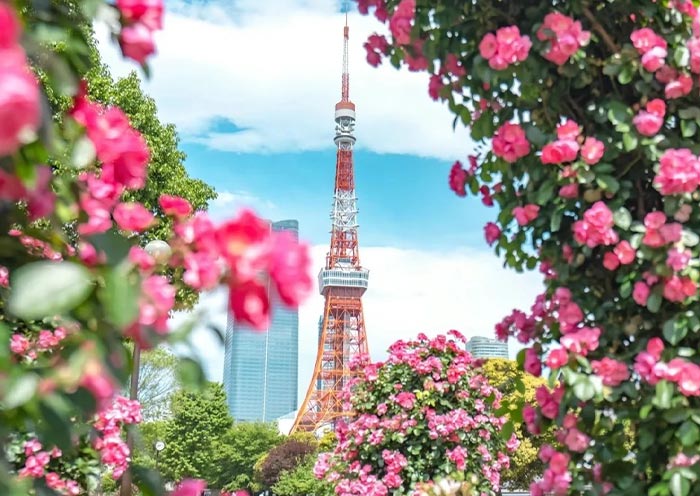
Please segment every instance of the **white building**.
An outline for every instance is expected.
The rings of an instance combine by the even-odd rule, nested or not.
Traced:
[[[498,358],[509,359],[508,345],[507,342],[503,342],[496,339],[488,338],[480,336],[477,336],[470,339],[466,344],[466,350],[476,358]]]

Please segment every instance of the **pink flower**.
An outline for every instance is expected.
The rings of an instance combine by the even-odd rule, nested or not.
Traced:
[[[141,204],[136,202],[131,203],[121,203],[116,206],[113,212],[114,219],[121,230],[141,232],[147,229],[154,223],[154,215]]]
[[[5,288],[9,287],[9,270],[4,266],[0,265],[0,287],[5,287]]]
[[[128,26],[123,27],[120,36],[119,40],[123,55],[143,65],[148,57],[155,52],[155,46],[152,31],[146,25],[139,23],[135,23]]]
[[[461,161],[455,161],[450,171],[449,176],[449,186],[451,190],[455,192],[458,196],[462,197],[466,196],[465,184],[469,174],[463,167]]]
[[[604,359],[591,361],[591,367],[596,374],[601,377],[603,384],[610,387],[616,387],[624,381],[628,379],[630,374],[626,364],[622,362],[606,357],[602,358]]]
[[[562,124],[558,124],[556,130],[558,140],[570,140],[576,141],[581,133],[581,128],[574,120],[568,119]]]
[[[140,301],[139,316],[138,323],[143,326],[149,326],[162,333],[167,331],[167,322],[170,311],[174,308],[176,291],[174,286],[170,284],[165,276],[155,275],[151,275],[142,282],[142,297]]]
[[[687,43],[687,47],[690,53],[690,63],[691,71],[695,74],[700,74],[700,37],[694,36],[689,39]]]
[[[458,78],[462,77],[466,75],[466,70],[459,60],[454,54],[450,53],[446,57],[444,66],[446,71],[453,76]]]
[[[407,410],[412,409],[415,403],[415,395],[412,393],[404,391],[396,395],[395,401],[403,408]]]
[[[32,72],[28,69],[23,50],[18,46],[10,49],[0,50],[0,156],[11,154],[21,145],[34,139],[34,133],[38,129],[41,116],[39,86]],[[2,4],[0,15],[7,24],[9,15],[13,17],[9,22],[13,25],[16,21],[9,6]],[[11,32],[7,38],[14,36]],[[13,33],[15,28],[9,28]]]
[[[116,385],[113,379],[103,369],[102,365],[97,362],[89,362],[80,381],[80,385],[89,391],[100,404],[112,398],[116,391]]]
[[[640,54],[644,54],[657,47],[665,49],[667,48],[667,44],[666,40],[657,34],[650,28],[642,28],[632,32],[630,38],[634,46]]]
[[[692,78],[686,74],[680,74],[677,78],[672,80],[666,84],[664,91],[665,97],[668,99],[674,99],[683,97],[691,92],[693,84]]]
[[[388,53],[389,48],[389,44],[384,36],[374,33],[368,37],[367,42],[363,45],[367,53],[367,59],[369,64],[375,67],[381,63],[381,55]]]
[[[538,39],[542,41],[549,41],[549,48],[543,53],[543,57],[557,65],[562,65],[583,46],[587,45],[590,39],[590,32],[583,30],[580,22],[558,12],[551,12],[545,16],[543,23],[537,32]]]
[[[282,302],[290,306],[298,306],[309,294],[313,286],[313,282],[310,275],[311,261],[308,245],[300,243],[290,232],[278,232],[273,235],[270,257],[269,273]]]
[[[591,137],[587,137],[581,149],[581,156],[584,161],[589,165],[594,165],[598,163],[604,155],[605,149],[604,143],[595,138]]]
[[[30,344],[29,340],[23,335],[19,334],[13,334],[10,343],[10,350],[14,353],[18,355],[22,355],[26,353],[29,348]]]
[[[577,198],[579,194],[579,187],[577,183],[571,183],[561,187],[558,194],[561,198],[572,199]]]
[[[664,281],[663,296],[668,300],[674,302],[684,302],[689,297],[694,295],[697,291],[697,284],[687,277],[681,277],[674,275]]]
[[[191,287],[198,290],[204,290],[211,289],[218,285],[221,273],[217,258],[207,252],[193,252],[185,255],[184,262],[185,271],[183,275],[183,281]]]
[[[594,328],[582,327],[581,329],[568,333],[561,337],[560,340],[561,345],[571,353],[583,356],[586,356],[589,352],[597,349],[599,345],[599,338],[602,331],[598,328]]]
[[[237,217],[226,222],[216,229],[216,243],[221,254],[228,264],[235,278],[242,280],[248,280],[255,277],[259,271],[265,267],[268,261],[270,233],[271,229],[269,223],[261,219],[250,210],[242,210]]]
[[[530,144],[527,139],[524,131],[519,124],[506,123],[497,130],[493,138],[492,145],[494,154],[510,163],[513,163],[530,153]]]
[[[445,87],[442,76],[435,74],[430,76],[428,92],[430,97],[434,100],[439,100],[441,90]]]
[[[554,419],[558,415],[559,409],[559,404],[563,396],[564,391],[560,386],[553,391],[551,393],[546,386],[541,386],[536,389],[535,396],[536,401],[540,407],[540,410],[543,416],[550,419]]]
[[[590,208],[585,212],[583,220],[575,222],[572,227],[575,240],[581,244],[585,244],[591,248],[601,245],[609,245],[617,243],[619,238],[613,227],[614,225],[613,214],[604,202],[598,201]]]
[[[20,25],[13,9],[7,3],[2,3],[0,6],[0,50],[10,49],[16,47],[19,41],[21,30]]]
[[[690,362],[685,362],[677,382],[679,390],[684,396],[700,396],[700,368],[697,364]]]
[[[642,65],[645,70],[649,72],[655,72],[661,68],[665,63],[665,59],[667,55],[667,49],[661,46],[657,46],[652,48],[648,51],[642,55],[641,59]]]
[[[176,196],[162,194],[158,201],[161,208],[165,214],[179,218],[188,217],[192,212],[192,206],[186,199]]]
[[[580,431],[576,427],[569,429],[564,438],[563,443],[570,451],[575,452],[581,452],[585,451],[588,447],[590,443],[590,437]]]
[[[683,223],[687,222],[690,218],[692,211],[692,206],[688,204],[684,204],[679,207],[678,211],[674,215],[674,220]]]
[[[671,195],[695,192],[700,184],[700,162],[696,156],[688,149],[667,149],[660,158],[660,164],[658,172],[654,180],[654,185],[662,195]]]
[[[143,24],[151,30],[155,30],[162,29],[162,20],[164,8],[163,0],[116,0],[116,5],[124,18],[131,23],[138,22]]]
[[[671,267],[674,271],[678,272],[684,269],[688,264],[692,256],[691,251],[687,249],[683,250],[676,247],[672,247],[668,252],[666,263],[669,267]]]
[[[560,164],[575,161],[577,157],[580,148],[578,143],[574,140],[558,140],[544,146],[542,150],[541,160],[543,164]]]
[[[465,469],[466,465],[467,450],[461,446],[457,446],[451,450],[447,449],[446,454],[447,458],[455,464],[457,470],[462,471]]]
[[[501,236],[501,230],[498,225],[492,222],[488,222],[484,228],[485,238],[489,246],[493,245]]]
[[[527,348],[525,351],[525,355],[524,366],[525,371],[538,378],[541,374],[542,368],[540,359],[535,350],[531,348]]]
[[[524,226],[528,224],[537,218],[539,213],[540,207],[534,204],[528,204],[523,207],[519,206],[514,208],[512,212],[513,215],[520,226]]]
[[[128,256],[129,261],[139,267],[140,270],[144,272],[148,272],[152,271],[156,264],[155,259],[147,252],[141,247],[133,246],[130,250]]]
[[[603,259],[603,265],[607,270],[614,271],[619,267],[620,263],[619,259],[614,253],[610,252],[605,252]]]
[[[480,55],[489,62],[489,66],[495,70],[503,70],[514,64],[526,60],[531,46],[531,41],[529,36],[521,35],[518,26],[509,26],[498,29],[495,35],[492,33],[487,33],[479,44]]]
[[[653,136],[657,134],[663,125],[666,111],[666,105],[664,101],[660,99],[654,99],[647,103],[646,110],[642,110],[633,118],[633,122],[638,132],[645,136]]]
[[[229,288],[229,309],[235,318],[249,325],[258,330],[265,330],[269,325],[269,318],[270,304],[267,292],[264,286],[252,280],[245,281],[247,282],[231,284]]]
[[[636,257],[636,253],[635,249],[631,246],[629,242],[625,240],[623,240],[614,248],[614,252],[621,264],[626,265],[630,264],[634,261]]]
[[[552,350],[547,358],[546,365],[550,368],[555,370],[560,368],[567,364],[569,360],[569,356],[567,350],[563,348],[557,348]]]
[[[638,305],[642,306],[646,306],[648,298],[650,294],[650,289],[648,285],[642,281],[637,281],[634,286],[632,295],[634,300]]]
[[[411,43],[411,38],[410,34],[412,25],[415,15],[415,0],[401,0],[390,20],[390,29],[396,43],[400,45],[407,45]]]
[[[180,483],[171,495],[172,496],[200,496],[203,491],[205,490],[207,485],[205,481],[201,480],[190,479],[186,479]]]

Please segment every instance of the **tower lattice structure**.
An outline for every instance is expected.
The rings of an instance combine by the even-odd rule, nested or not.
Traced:
[[[354,375],[348,365],[355,356],[369,354],[361,298],[367,288],[369,271],[360,265],[357,216],[358,212],[354,173],[353,156],[355,117],[355,105],[349,98],[348,50],[349,30],[346,17],[344,32],[342,86],[341,100],[335,106],[335,142],[337,149],[335,184],[331,217],[332,225],[330,246],[325,265],[319,273],[319,290],[324,298],[324,309],[316,361],[313,375],[304,400],[298,412],[292,431],[316,432],[327,427],[334,428],[337,419],[348,417],[353,413],[343,408],[342,389]]]

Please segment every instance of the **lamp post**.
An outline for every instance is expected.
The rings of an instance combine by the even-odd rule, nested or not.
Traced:
[[[154,445],[154,446],[156,453],[156,471],[160,470],[159,469],[159,463],[158,465],[159,457],[159,453],[165,448],[165,444],[164,442],[159,440]]]
[[[165,241],[159,240],[151,240],[144,248],[147,253],[152,256],[157,265],[161,265],[168,261],[172,252],[171,248]],[[140,360],[141,350],[138,342],[134,339],[134,344],[132,359],[132,368],[129,398],[136,401],[138,397],[138,386],[140,367]],[[122,476],[120,491],[120,496],[132,496],[132,474],[130,469],[127,469]],[[129,449],[130,456],[133,456],[134,436],[134,430],[132,425],[127,430],[127,438],[126,442]],[[159,452],[156,446],[157,453]]]

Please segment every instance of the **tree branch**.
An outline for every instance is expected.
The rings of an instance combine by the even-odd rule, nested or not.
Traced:
[[[595,31],[599,34],[606,46],[610,49],[612,53],[617,53],[621,50],[617,45],[613,39],[605,29],[600,23],[595,16],[590,10],[588,6],[583,7],[583,12],[585,16],[590,22],[594,31]]]

